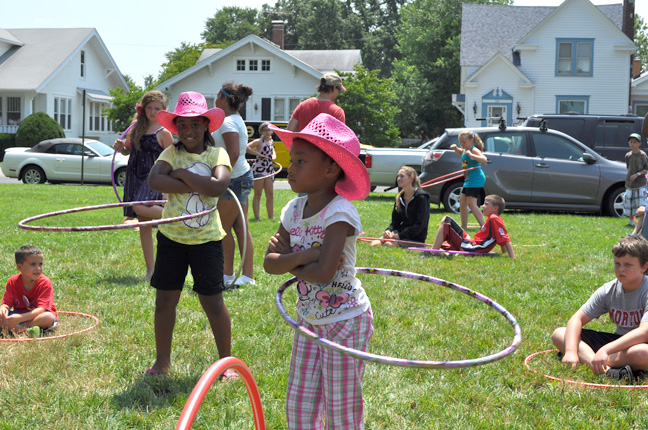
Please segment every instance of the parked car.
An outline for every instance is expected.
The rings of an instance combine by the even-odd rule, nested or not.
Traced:
[[[625,164],[607,159],[566,134],[545,128],[517,127],[499,127],[471,128],[480,136],[485,145],[484,152],[489,161],[482,167],[486,176],[485,194],[498,194],[506,200],[507,208],[600,212],[619,217],[624,216],[623,203],[625,192],[624,184],[626,173]],[[420,178],[423,183],[461,169],[461,158],[450,148],[451,143],[458,144],[458,135],[463,129],[447,129],[424,157]],[[463,181],[463,177],[424,189],[430,193],[432,203],[443,204],[446,210],[458,213],[460,194]]]
[[[22,180],[26,184],[35,184],[49,182],[81,182],[82,152],[82,138],[59,138],[42,141],[31,148],[25,147],[15,147],[5,149],[4,159],[1,166],[2,172],[5,176]],[[99,141],[85,139],[85,157],[83,157],[83,174],[84,182],[93,183],[112,183],[111,170],[114,149]],[[122,187],[125,182],[128,157],[117,152],[114,162],[115,183]]]
[[[379,148],[377,147],[366,149],[364,162],[369,173],[372,187],[381,186],[397,188],[396,179],[398,172],[402,166],[409,166],[415,169],[419,175],[421,171],[422,160],[430,147],[435,143],[438,138],[435,138],[415,148]]]
[[[629,151],[628,142],[628,136],[632,133],[641,133],[644,118],[633,115],[593,115],[571,114],[540,114],[531,116],[522,122],[521,126],[539,127],[544,119],[548,128],[560,131],[569,135],[610,160],[625,161],[624,155]],[[646,139],[643,137],[641,149],[646,150]]]

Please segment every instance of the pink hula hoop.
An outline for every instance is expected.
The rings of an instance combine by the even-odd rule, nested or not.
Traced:
[[[255,428],[258,430],[265,430],[265,423],[259,391],[254,378],[250,370],[244,362],[235,357],[227,357],[217,361],[205,372],[195,386],[186,403],[180,416],[175,430],[182,430],[191,428],[199,408],[205,396],[212,385],[225,370],[232,369],[236,371],[242,378],[246,386],[251,403],[254,418]]]
[[[443,183],[451,180],[460,178],[465,172],[478,168],[481,166],[476,166],[469,168],[460,170],[443,175],[421,184],[421,187],[429,187]]]
[[[272,174],[256,178],[254,178],[254,181],[260,180],[275,176],[276,175],[281,172],[283,167],[282,166],[281,164],[275,161],[272,161],[272,163],[277,165],[278,166],[278,170],[274,171]]]
[[[491,252],[485,253],[474,252],[462,251],[450,250],[438,249],[434,249],[418,247],[408,247],[408,250],[419,251],[431,253],[444,253],[464,255],[477,256],[495,256],[499,254]]]
[[[357,239],[358,241],[367,242],[371,242],[375,240],[378,240],[388,242],[394,242],[399,243],[412,244],[420,246],[426,246],[431,247],[434,245],[425,243],[409,241],[393,239],[382,238],[360,237],[360,235]]]
[[[80,316],[88,318],[94,320],[94,324],[84,329],[74,332],[61,335],[54,336],[50,336],[35,338],[26,338],[6,339],[0,338],[0,342],[18,342],[41,341],[59,339],[67,337],[89,331],[96,327],[99,323],[99,319],[92,315],[84,313],[79,312],[63,311],[57,311],[58,314]]]
[[[582,386],[591,388],[614,389],[648,389],[648,385],[621,385],[589,383],[580,381],[569,380],[543,374],[545,378],[552,381],[561,382],[572,385]],[[531,360],[539,355],[556,352],[558,351],[556,348],[548,350],[537,352],[527,357],[524,362],[527,369],[539,375],[540,372],[532,368],[529,364]]]
[[[78,212],[109,208],[137,205],[148,205],[163,204],[167,200],[153,200],[149,201],[124,202],[76,208],[60,211],[52,212],[28,218],[19,222],[18,226],[23,229],[35,231],[48,231],[53,232],[68,231],[99,231],[125,229],[143,226],[151,226],[181,221],[201,217],[217,210],[217,206],[197,213],[170,218],[166,218],[148,221],[126,224],[90,226],[54,227],[36,226],[28,225],[28,223],[41,219],[55,216]]]

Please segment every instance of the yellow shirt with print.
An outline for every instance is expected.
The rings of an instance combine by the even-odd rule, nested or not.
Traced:
[[[184,244],[195,245],[213,241],[222,240],[226,234],[222,227],[217,210],[205,215],[182,221],[159,225],[159,231],[171,240]],[[204,176],[212,176],[213,169],[219,165],[225,165],[231,170],[229,157],[225,149],[208,146],[206,150],[199,154],[187,152],[182,146],[178,147],[171,145],[162,152],[157,161],[164,161],[170,164],[173,170],[186,169],[193,173]],[[194,192],[190,193],[168,193],[168,201],[165,205],[163,212],[163,218],[175,217],[202,212],[215,207],[218,201],[218,197],[212,197]]]

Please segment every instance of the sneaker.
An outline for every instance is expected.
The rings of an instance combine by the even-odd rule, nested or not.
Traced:
[[[626,379],[629,384],[633,384],[635,380],[633,372],[630,366],[626,364],[626,366],[619,368],[609,368],[606,372],[606,376],[615,379],[622,380]]]
[[[231,284],[236,280],[236,276],[234,274],[232,275],[227,275],[225,274],[223,275],[224,279],[224,283],[226,286]]]
[[[237,279],[234,283],[234,285],[238,286],[247,285],[255,285],[256,281],[253,279],[244,275],[243,275]]]
[[[34,326],[27,329],[25,333],[31,338],[35,338],[40,337],[41,333],[41,330],[39,326]]]

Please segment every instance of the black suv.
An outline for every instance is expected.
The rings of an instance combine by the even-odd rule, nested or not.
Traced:
[[[572,114],[537,114],[527,118],[521,125],[529,127],[539,127],[544,119],[548,128],[560,131],[571,136],[610,160],[625,161],[624,155],[629,151],[628,142],[628,137],[632,132],[641,134],[643,118],[633,115],[594,115]],[[646,151],[646,139],[642,137],[642,149]]]

